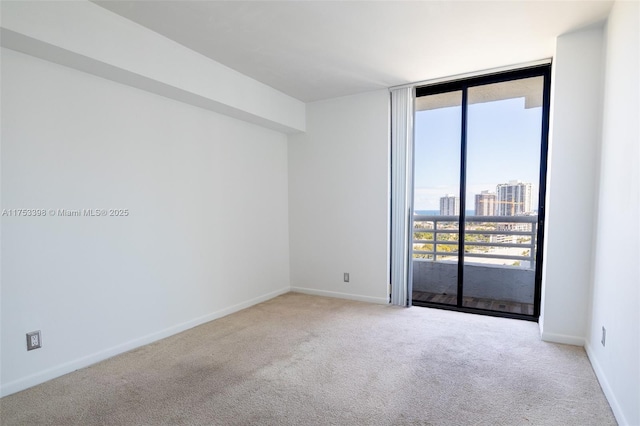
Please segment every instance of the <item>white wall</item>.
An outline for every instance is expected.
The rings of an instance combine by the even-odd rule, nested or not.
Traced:
[[[289,202],[291,283],[294,290],[382,303],[386,303],[388,298],[388,225],[389,95],[387,89],[368,93],[307,104],[307,133],[289,136]],[[350,283],[343,282],[343,272],[350,272]]]
[[[640,181],[638,169],[640,162],[640,109],[639,105],[640,91],[640,35],[639,30],[640,4],[636,2],[616,2],[606,26],[606,53],[604,91],[604,107],[597,224],[594,241],[595,249],[591,320],[587,332],[586,349],[619,423],[626,425],[640,425]],[[607,330],[606,346],[600,345],[602,326]]]
[[[558,36],[553,65],[551,118],[547,181],[547,204],[543,277],[542,312],[540,323],[543,340],[583,345],[586,332],[591,275],[594,211],[596,205],[597,169],[600,142],[602,67],[602,49],[603,29],[599,26]]]
[[[2,209],[80,209],[113,208],[130,209],[128,217],[2,217],[1,381],[3,394],[11,393],[120,352],[182,330],[289,290],[287,144],[286,135],[9,50],[2,48]],[[26,352],[25,332],[42,330],[43,348]]]

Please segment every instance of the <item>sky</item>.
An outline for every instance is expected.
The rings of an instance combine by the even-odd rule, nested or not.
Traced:
[[[534,184],[532,207],[536,211],[539,175],[540,140],[542,107],[524,109],[524,98],[510,99],[469,105],[467,133],[467,210],[474,210],[474,195],[484,190],[495,192],[497,184],[517,180]],[[414,210],[439,210],[439,198],[447,194],[459,195],[460,164],[460,135],[461,107],[450,107],[416,112],[415,131]]]

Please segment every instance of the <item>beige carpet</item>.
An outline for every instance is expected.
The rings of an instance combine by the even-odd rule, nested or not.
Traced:
[[[1,425],[145,425],[168,424],[219,425],[611,425],[616,423],[582,348],[541,342],[535,323],[415,307],[408,309],[291,293],[59,378],[0,400]]]

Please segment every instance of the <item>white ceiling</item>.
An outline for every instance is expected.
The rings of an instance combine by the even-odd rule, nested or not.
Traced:
[[[307,102],[336,97],[418,81],[548,58],[552,56],[556,36],[605,20],[613,3],[609,1],[279,1],[183,1],[95,1],[101,6],[140,24],[212,59],[298,99]]]

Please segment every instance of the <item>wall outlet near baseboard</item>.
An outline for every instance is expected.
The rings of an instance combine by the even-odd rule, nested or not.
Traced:
[[[350,273],[346,272],[344,274],[344,282],[349,282],[350,276],[349,278],[349,274]]]
[[[603,347],[605,346],[606,338],[606,330],[604,326],[602,328],[602,332],[601,343]]]
[[[26,334],[27,344],[27,349],[28,351],[36,349],[41,348],[42,344],[41,335],[41,331],[37,330],[39,331],[30,332]]]

